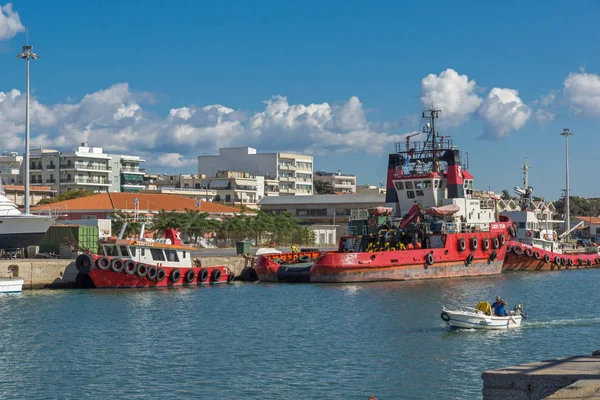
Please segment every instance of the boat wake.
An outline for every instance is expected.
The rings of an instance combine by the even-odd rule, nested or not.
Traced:
[[[554,327],[561,326],[581,326],[600,325],[600,318],[579,318],[575,319],[562,319],[546,321],[526,321],[521,327],[525,329],[540,328]]]

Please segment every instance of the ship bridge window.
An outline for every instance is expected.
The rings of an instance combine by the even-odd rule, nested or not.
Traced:
[[[519,224],[518,228],[523,229],[527,228],[526,227],[526,226],[525,222],[519,222],[518,226]]]
[[[402,190],[404,189],[404,185],[403,182],[399,181],[395,182],[394,183],[396,190]]]
[[[418,189],[423,189],[423,183],[420,181],[416,181],[415,184],[415,188]]]
[[[120,248],[121,256],[125,257],[129,257],[129,253],[127,247],[128,246],[120,246]]]
[[[422,190],[416,190],[416,196],[424,196],[424,191]]]
[[[174,262],[179,262],[179,259],[176,251],[174,250],[165,250],[166,257],[167,261]]]
[[[414,198],[415,198],[415,194],[414,191],[408,190],[410,191],[405,192],[407,193],[407,197],[411,199]]]
[[[425,190],[426,189],[431,188],[432,186],[432,182],[429,180],[423,182]]]
[[[130,252],[132,257],[136,257],[136,247],[132,247],[134,246],[130,247],[129,246],[129,250]]]
[[[445,181],[441,180],[439,182],[439,188],[443,188],[444,186],[444,182]]]
[[[105,251],[104,251],[106,256],[110,256],[113,257],[118,256],[117,246],[104,246]]]
[[[412,181],[408,181],[404,183],[406,184],[405,185],[406,189],[413,189],[413,183]]]
[[[165,261],[165,257],[162,249],[157,249],[153,248],[151,249],[150,249],[153,261]]]

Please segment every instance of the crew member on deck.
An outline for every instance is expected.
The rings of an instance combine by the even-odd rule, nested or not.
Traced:
[[[503,300],[502,300],[500,296],[496,296],[496,302],[492,304],[491,308],[492,307],[494,311],[494,315],[499,316],[506,316],[507,314],[504,307],[508,304]]]

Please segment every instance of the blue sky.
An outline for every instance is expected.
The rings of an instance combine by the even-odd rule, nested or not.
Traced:
[[[265,151],[290,150],[315,154],[315,169],[336,170],[357,174],[359,183],[376,183],[385,179],[386,153],[393,150],[393,139],[420,128],[419,112],[432,101],[443,110],[440,125],[468,155],[478,188],[499,190],[521,184],[520,166],[526,155],[533,166],[529,177],[537,195],[556,200],[564,186],[564,139],[558,134],[567,126],[576,134],[570,138],[571,191],[578,196],[600,196],[594,173],[600,139],[596,132],[600,110],[600,56],[594,49],[600,38],[596,23],[600,8],[594,1],[468,2],[405,2],[327,1],[280,2],[182,1],[173,2],[95,1],[14,1],[11,8],[3,1],[0,24],[0,130],[0,147],[7,150],[23,148],[24,64],[14,58],[26,38],[21,25],[29,28],[29,41],[42,58],[32,64],[32,135],[37,146],[69,149],[82,139],[114,151],[143,154],[151,171],[196,173],[196,155],[214,153],[217,147],[249,145]]]

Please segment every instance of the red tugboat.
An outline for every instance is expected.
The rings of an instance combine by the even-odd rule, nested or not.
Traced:
[[[515,222],[514,239],[509,242],[503,269],[508,271],[521,270],[535,271],[546,270],[554,270],[574,268],[596,268],[600,266],[600,247],[591,245],[587,247],[577,247],[565,240],[572,231],[583,225],[583,221],[564,233],[557,235],[553,228],[554,224],[564,222],[559,220],[539,219],[533,210],[532,203],[532,196],[533,188],[528,185],[528,174],[529,166],[526,158],[522,169],[524,173],[524,188],[515,187],[515,191],[520,197],[520,210],[501,213]]]
[[[179,232],[174,229],[166,229],[164,238],[153,240],[143,239],[143,227],[139,239],[133,240],[129,239],[111,238],[99,242],[99,254],[81,254],[76,258],[76,267],[80,273],[86,275],[96,288],[133,288],[179,286],[184,285],[196,285],[212,283],[226,283],[234,280],[234,273],[225,266],[216,266],[204,267],[192,264],[192,252],[194,247],[182,244]]]
[[[369,228],[354,235],[341,238],[338,251],[322,254],[315,260],[307,254],[296,263],[276,263],[273,256],[259,256],[255,268],[260,281],[353,282],[447,278],[498,274],[501,272],[512,222],[508,217],[495,220],[495,197],[473,189],[473,178],[462,161],[460,150],[453,146],[450,138],[438,135],[434,124],[440,110],[429,109],[422,116],[429,121],[424,129],[425,141],[410,143],[410,136],[406,138],[406,145],[396,144],[396,152],[389,155],[386,202],[394,208],[392,214],[401,215],[400,210],[409,210],[402,218],[386,217],[383,223],[372,213],[368,220]]]

